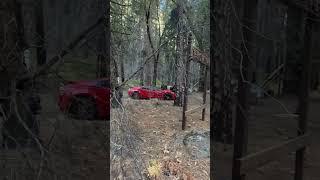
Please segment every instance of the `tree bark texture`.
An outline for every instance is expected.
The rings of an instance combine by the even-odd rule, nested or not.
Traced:
[[[287,93],[293,93],[298,94],[299,75],[301,70],[300,68],[299,61],[302,56],[303,47],[304,27],[305,22],[304,20],[306,16],[305,12],[302,10],[292,6],[288,6],[287,19],[287,53],[286,68],[285,66],[286,71],[284,85],[284,91]]]
[[[213,122],[214,136],[217,141],[226,142],[226,137],[230,143],[232,136],[232,116],[231,108],[232,104],[231,100],[232,94],[231,79],[232,81],[231,56],[231,49],[230,45],[231,37],[231,14],[232,10],[231,4],[227,1],[217,0],[219,1],[215,1],[215,6],[213,10],[214,15],[215,19],[216,30],[213,32],[217,43],[212,44],[215,50],[214,57],[214,75],[217,75],[212,80],[213,86],[216,91],[212,92],[215,100],[214,105],[214,113]]]

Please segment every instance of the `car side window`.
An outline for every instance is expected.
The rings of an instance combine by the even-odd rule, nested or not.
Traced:
[[[109,81],[105,80],[100,80],[102,81],[98,81],[97,84],[98,87],[110,88],[110,84]]]

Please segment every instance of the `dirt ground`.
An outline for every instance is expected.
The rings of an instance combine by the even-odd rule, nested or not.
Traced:
[[[160,166],[160,175],[156,177],[163,179],[174,179],[179,176],[185,179],[190,178],[200,180],[205,180],[209,179],[210,157],[204,158],[192,158],[184,146],[182,140],[186,134],[192,131],[200,131],[202,132],[209,131],[209,109],[207,106],[205,121],[201,121],[201,110],[192,114],[187,117],[187,127],[185,131],[181,130],[182,126],[181,122],[182,112],[182,108],[173,106],[173,101],[165,101],[156,99],[146,100],[135,100],[128,98],[126,92],[124,92],[123,104],[131,121],[135,122],[135,128],[142,143],[139,143],[141,155],[139,155],[145,164],[144,170],[146,170],[151,167],[150,162],[155,162]],[[188,109],[191,109],[200,106],[202,101],[202,94],[198,93],[193,93],[189,98]],[[209,102],[209,97],[206,101]],[[209,141],[207,145],[209,146]]]
[[[276,118],[271,115],[286,113],[277,102],[268,98],[267,99],[261,100],[258,105],[252,106],[250,112],[251,116],[249,120],[249,131],[248,152],[251,153],[259,151],[267,147],[279,144],[280,143],[296,136],[297,128],[297,121],[289,118]],[[304,168],[305,174],[305,180],[316,180],[320,179],[320,146],[319,142],[320,134],[320,97],[318,93],[314,92],[311,95],[311,99],[309,116],[308,129],[312,136],[312,140],[311,144],[307,149]],[[295,153],[290,153],[278,160],[259,168],[255,171],[253,171],[247,175],[247,180],[268,180],[273,179],[290,180],[294,179],[294,167]],[[215,153],[214,157],[215,166],[214,179],[223,180],[231,180],[232,156],[233,149],[231,145],[225,145],[217,143],[214,143]],[[280,99],[280,100],[291,112],[295,112],[297,103],[296,97],[287,96]]]

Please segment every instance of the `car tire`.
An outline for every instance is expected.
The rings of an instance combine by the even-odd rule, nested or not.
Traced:
[[[75,97],[72,104],[70,108],[72,114],[73,114],[77,117],[75,118],[86,120],[91,120],[95,118],[96,114],[96,106],[92,98],[88,97]]]
[[[171,95],[169,94],[164,94],[163,99],[166,100],[172,100],[173,99]]]
[[[132,96],[130,96],[134,99],[140,99],[139,93],[137,92],[133,92]]]

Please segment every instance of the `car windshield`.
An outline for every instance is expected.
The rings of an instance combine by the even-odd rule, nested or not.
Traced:
[[[143,86],[142,89],[151,90],[155,91],[153,90],[159,90],[159,88],[158,87],[148,86]]]
[[[103,87],[110,88],[110,82],[107,80],[101,80],[97,82],[97,86],[99,87]]]

